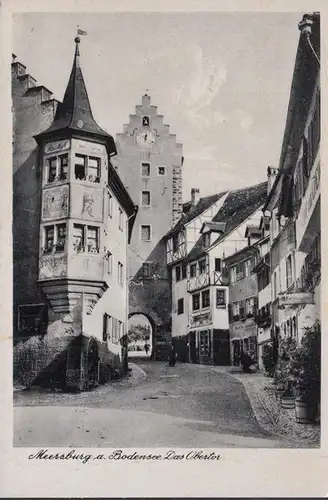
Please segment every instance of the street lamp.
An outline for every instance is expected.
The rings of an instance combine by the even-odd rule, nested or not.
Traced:
[[[305,14],[300,22],[299,21],[298,27],[301,33],[301,35],[305,37],[308,44],[320,67],[320,59],[313,46],[311,40],[312,29],[313,23],[312,15],[310,14]]]

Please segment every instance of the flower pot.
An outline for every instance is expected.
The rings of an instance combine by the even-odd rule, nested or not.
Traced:
[[[279,389],[279,388],[275,390],[275,396],[278,401],[280,401],[282,395],[284,394],[285,390],[286,389]]]
[[[315,405],[310,403],[308,403],[297,398],[295,401],[295,414],[297,423],[305,424],[309,423],[313,423],[315,416]]]
[[[289,394],[283,394],[281,397],[281,407],[284,409],[291,409],[295,408],[295,397],[292,395],[288,393]]]

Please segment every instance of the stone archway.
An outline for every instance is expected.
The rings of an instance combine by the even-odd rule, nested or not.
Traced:
[[[156,329],[156,325],[153,319],[148,315],[142,312],[134,312],[129,314],[128,329],[128,355],[130,359],[136,357],[152,359],[155,349]]]

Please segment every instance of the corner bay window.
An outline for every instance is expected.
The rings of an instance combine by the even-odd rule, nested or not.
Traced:
[[[210,292],[209,290],[205,290],[203,291],[202,292],[202,308],[206,308],[210,306]]]
[[[99,253],[99,228],[94,226],[86,226],[78,224],[73,224],[73,249],[78,252],[81,251],[86,251],[90,253]]]
[[[48,159],[48,175],[47,182],[50,183],[59,180],[66,180],[68,177],[68,154],[64,154]]]
[[[64,251],[66,240],[66,224],[59,224],[55,225],[45,226],[44,231],[44,242],[43,253],[48,254],[54,252],[52,251],[59,252]]]
[[[198,293],[192,295],[192,310],[195,311],[199,310],[200,308],[200,294]]]
[[[179,315],[184,313],[184,299],[182,298],[180,299],[178,299],[177,306],[177,314]]]
[[[75,154],[75,164],[74,169],[75,179],[80,180],[87,180],[93,182],[100,183],[100,159],[95,157],[88,156],[79,154]]]

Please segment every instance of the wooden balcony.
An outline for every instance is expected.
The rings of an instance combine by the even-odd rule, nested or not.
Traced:
[[[208,286],[228,286],[228,278],[219,272],[214,271],[210,273],[204,273],[198,276],[193,277],[188,279],[187,286],[187,292],[193,292],[199,290]]]

